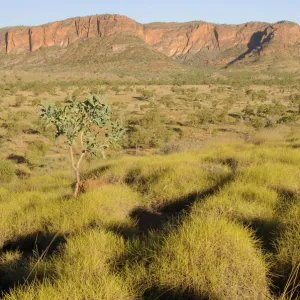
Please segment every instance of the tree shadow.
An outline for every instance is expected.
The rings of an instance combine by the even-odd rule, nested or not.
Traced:
[[[1,250],[0,254],[2,257],[10,253],[19,253],[19,258],[17,258],[13,261],[0,261],[0,294],[6,292],[18,285],[24,284],[25,282],[29,283],[36,279],[40,280],[49,274],[45,272],[42,274],[37,274],[36,272],[32,272],[31,262],[51,256],[59,250],[60,245],[61,245],[67,241],[64,236],[51,233],[36,232],[31,234],[19,237],[5,244]]]
[[[139,233],[147,233],[153,230],[162,230],[165,226],[168,222],[169,224],[171,220],[176,220],[176,225],[179,225],[177,221],[181,216],[185,216],[189,213],[194,202],[198,201],[202,201],[211,196],[217,193],[223,186],[227,184],[233,180],[233,176],[230,174],[214,186],[204,191],[200,192],[194,192],[182,197],[163,206],[156,210],[147,208],[140,207],[136,208],[130,213],[130,217],[136,221],[136,226]],[[175,227],[175,221],[174,224]]]
[[[144,98],[140,96],[133,96],[132,98],[136,100],[141,101],[148,102],[147,99]]]
[[[256,236],[261,242],[261,247],[265,252],[269,254],[276,255],[277,251],[277,246],[276,242],[281,235],[284,229],[278,217],[271,220],[258,219],[246,220],[242,220],[242,223],[252,229]],[[272,283],[270,287],[274,295],[278,296],[278,299],[284,290],[291,272],[292,272],[292,265],[291,267],[287,261],[287,265],[283,267],[276,264],[272,264],[270,269],[272,276]],[[280,214],[284,214],[285,210],[289,209],[289,205],[299,197],[298,193],[289,189],[281,188],[282,189],[275,189],[278,194],[281,205],[279,203],[279,208]],[[300,292],[299,288],[295,291],[295,295],[288,299],[299,299]]]
[[[291,201],[298,200],[296,199],[300,196],[298,191],[293,190],[286,188],[281,188],[276,190],[282,203],[290,203]]]
[[[142,298],[142,299],[147,300],[152,300],[156,299],[165,300],[170,300],[174,299],[175,300],[179,299],[184,300],[208,300],[209,296],[199,295],[191,291],[186,291],[169,287],[155,286],[149,288],[143,293]]]
[[[273,280],[273,290],[274,294],[280,296],[285,289],[287,288],[286,292],[292,294],[288,296],[288,299],[295,300],[300,299],[300,287],[295,287],[300,281],[300,273],[295,273],[291,285],[287,287],[289,280],[291,275],[294,270],[294,266],[292,265],[291,261],[286,261],[283,263],[274,265],[271,270],[276,276]],[[285,215],[290,208],[292,204],[299,200],[299,192],[297,191],[285,188],[276,189],[277,194],[278,193],[281,204],[279,210],[281,215]],[[281,234],[284,234],[285,230],[289,231],[289,229],[279,223],[275,237],[279,238]],[[274,244],[274,252],[276,255],[276,241]],[[295,284],[294,286],[293,281]]]
[[[135,189],[142,194],[146,194],[149,190],[149,188],[152,184],[157,183],[160,179],[165,174],[169,171],[168,167],[154,171],[149,175],[144,175],[141,168],[140,167],[136,167],[129,170],[124,179],[125,183],[130,186],[134,186]]]
[[[24,128],[23,133],[32,135],[36,135],[40,134],[40,131],[36,130],[37,129],[27,128],[29,129],[25,129]]]
[[[139,245],[139,243],[146,245],[146,252],[160,251],[164,244],[164,237],[168,234],[170,229],[175,230],[181,225],[184,220],[189,214],[194,203],[200,201],[204,201],[206,198],[218,193],[223,186],[234,180],[234,175],[231,173],[212,187],[202,192],[194,192],[180,198],[159,208],[155,209],[140,207],[133,209],[130,214],[131,219],[135,221],[135,226],[111,226],[107,228],[127,240],[132,240],[134,245]],[[152,282],[143,292],[140,299],[193,299],[206,300],[208,297],[196,294],[191,291],[185,291],[179,288],[175,289],[174,287],[158,286]],[[125,265],[132,265],[144,259],[145,252],[140,254],[134,250],[127,253],[118,261],[117,265],[120,270],[124,270]],[[147,259],[145,267],[151,262]],[[154,235],[155,237],[155,243],[151,242]]]
[[[273,253],[277,250],[276,249],[274,241],[280,234],[280,223],[278,220],[272,219],[274,220],[269,220],[267,221],[263,219],[255,218],[257,219],[247,220],[243,220],[243,222],[242,222],[245,226],[250,228],[254,232],[256,237],[261,241],[261,245],[262,249],[266,252]]]
[[[92,171],[86,173],[82,175],[83,180],[92,178],[93,177],[98,177],[102,175],[105,171],[109,170],[112,166],[113,165],[105,165],[103,166],[102,166],[92,170]],[[97,176],[94,175],[97,174]]]

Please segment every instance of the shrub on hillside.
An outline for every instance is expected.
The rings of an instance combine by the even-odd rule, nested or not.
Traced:
[[[12,180],[15,176],[15,169],[14,165],[11,161],[5,160],[0,160],[0,182],[5,183],[11,182]]]
[[[27,148],[27,151],[25,157],[26,161],[31,165],[36,165],[41,163],[49,148],[49,146],[44,142],[40,140],[35,140],[37,141],[30,142]]]
[[[136,90],[137,92],[137,93],[141,94],[141,97],[139,97],[143,100],[149,100],[156,96],[156,94],[154,90],[149,90],[141,88],[140,88]]]
[[[141,119],[137,120],[134,119],[129,121],[127,126],[128,130],[127,135],[127,139],[125,142],[125,146],[132,148],[152,148],[160,147],[164,143],[168,141],[171,135],[171,133],[168,129],[166,125],[166,121],[163,115],[159,111],[158,107],[154,107],[154,108],[147,112]]]
[[[266,120],[263,118],[254,116],[250,119],[250,123],[253,128],[257,130],[265,127],[266,125]]]

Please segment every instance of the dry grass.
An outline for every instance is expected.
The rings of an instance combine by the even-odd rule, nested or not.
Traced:
[[[298,149],[291,146],[299,139],[289,137],[282,140],[263,143],[238,143],[210,145],[201,149],[167,155],[152,155],[144,157],[125,157],[92,163],[95,169],[85,174],[85,178],[98,180],[101,184],[83,193],[76,199],[66,196],[71,194],[72,177],[65,171],[41,176],[33,175],[27,179],[15,179],[10,183],[3,184],[0,190],[0,246],[0,275],[6,299],[96,299],[147,299],[165,297],[177,299],[184,296],[205,297],[212,299],[296,299],[299,292],[297,285],[299,257],[299,189],[300,175],[299,171],[300,155]],[[160,226],[150,230],[156,221]]]

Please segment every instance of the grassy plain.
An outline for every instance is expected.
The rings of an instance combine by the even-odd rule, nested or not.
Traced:
[[[297,73],[259,75],[242,71],[211,71],[184,74],[163,80],[114,77],[109,80],[100,78],[93,74],[70,75],[57,73],[1,72],[0,146],[2,157],[0,163],[0,287],[3,299],[238,299],[299,299],[300,225],[299,221],[300,161],[299,90]],[[101,93],[128,130],[120,148],[112,149],[105,161],[98,157],[88,159],[83,167],[84,190],[78,198],[71,197],[73,180],[66,144],[54,140],[52,128],[46,128],[38,119],[37,105],[43,100],[60,106],[71,96],[81,99],[88,93]]]

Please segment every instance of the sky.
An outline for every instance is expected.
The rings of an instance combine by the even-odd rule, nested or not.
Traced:
[[[300,0],[203,0],[110,0],[72,0],[0,0],[0,27],[20,25],[39,25],[76,16],[82,16],[108,13],[125,15],[132,18],[141,23],[148,23],[156,21],[167,22],[173,21],[178,22],[182,22],[198,20],[222,24],[235,24],[244,23],[250,21],[263,21],[272,23],[283,20],[288,20],[300,23]]]

